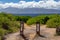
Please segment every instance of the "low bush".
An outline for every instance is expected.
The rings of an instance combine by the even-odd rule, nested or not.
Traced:
[[[0,38],[7,34],[19,31],[20,25],[20,21],[16,21],[15,18],[16,17],[10,14],[6,14],[0,13]]]
[[[55,28],[59,26],[60,26],[60,17],[58,17],[48,20],[46,24],[47,24],[47,27],[51,28]]]
[[[41,24],[46,24],[46,23],[49,19],[49,17],[45,15],[39,15],[41,16],[34,17],[28,20],[27,23],[28,25],[35,24],[38,20],[40,23]]]
[[[16,18],[16,21],[21,21],[21,20],[25,22],[26,23],[28,19],[32,18],[29,16],[16,16],[15,20]]]
[[[7,30],[5,30],[1,28],[0,29],[0,36],[5,36],[3,35],[7,34]]]

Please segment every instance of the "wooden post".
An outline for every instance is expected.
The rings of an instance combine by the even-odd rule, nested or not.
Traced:
[[[25,38],[24,31],[24,22],[22,21],[20,21],[20,35],[22,36],[24,40],[28,40],[26,36]]]
[[[60,27],[57,26],[56,29],[56,34],[59,35],[60,35]]]
[[[20,21],[20,35],[23,35],[24,33],[24,22],[22,21]]]
[[[36,22],[36,34],[40,36],[40,22]]]

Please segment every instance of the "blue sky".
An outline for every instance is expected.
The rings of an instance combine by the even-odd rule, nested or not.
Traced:
[[[8,2],[12,2],[16,3],[22,0],[1,0],[0,1],[2,1],[4,3]],[[33,0],[32,0],[23,0],[24,1],[28,1],[26,2],[33,1]],[[41,0],[34,0],[34,1],[38,2],[39,1]],[[54,1],[58,1],[60,0],[56,0]]]
[[[5,3],[8,2],[15,2],[15,3],[20,1],[22,0],[0,0],[1,1]],[[23,0],[28,2],[30,1],[32,1],[34,0]],[[35,1],[39,1],[40,0],[35,0]]]

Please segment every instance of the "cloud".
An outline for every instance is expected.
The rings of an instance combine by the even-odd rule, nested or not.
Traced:
[[[21,1],[17,3],[9,2],[11,3],[0,3],[0,9],[8,8],[8,7],[21,8],[40,8],[53,9],[60,9],[60,1],[57,2],[53,0],[42,0],[38,2],[34,1],[27,2],[25,1]]]

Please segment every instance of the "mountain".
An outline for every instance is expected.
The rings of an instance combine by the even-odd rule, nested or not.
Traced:
[[[19,8],[7,7],[9,8],[1,9],[0,8],[0,12],[4,12],[16,14],[33,14],[31,13],[36,14],[36,13],[38,14],[42,14],[45,13],[43,14],[50,13],[48,14],[53,13],[60,13],[60,10],[54,9],[50,9],[38,8],[23,8],[25,9],[20,8],[19,10]]]

